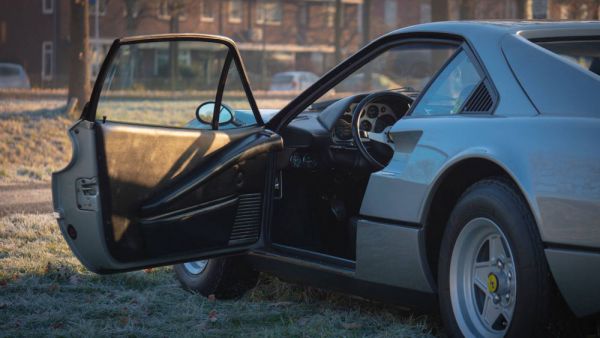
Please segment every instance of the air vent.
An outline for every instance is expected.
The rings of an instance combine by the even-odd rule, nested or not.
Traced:
[[[472,113],[489,112],[493,105],[493,99],[487,87],[483,81],[477,86],[477,87],[473,94],[470,97],[463,108],[463,112]]]
[[[260,227],[262,211],[262,196],[259,192],[255,194],[244,194],[239,196],[238,206],[236,215],[230,238],[230,244],[237,244],[257,241],[260,233]]]

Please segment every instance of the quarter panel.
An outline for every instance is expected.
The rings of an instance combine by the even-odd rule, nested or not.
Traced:
[[[539,115],[534,117],[483,117],[465,116],[414,118],[405,118],[395,124],[390,135],[395,140],[404,133],[419,131],[423,133],[412,151],[402,153],[397,143],[394,158],[386,168],[371,175],[361,209],[361,215],[387,218],[397,221],[424,224],[429,201],[444,171],[466,158],[483,158],[497,163],[513,178],[527,201],[539,227],[542,240],[546,242],[593,247],[600,247],[600,158],[600,151],[594,148],[600,143],[600,120],[591,118],[569,118],[547,117]]]

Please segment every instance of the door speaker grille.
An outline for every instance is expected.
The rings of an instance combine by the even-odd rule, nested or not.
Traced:
[[[257,241],[260,233],[260,229],[262,210],[262,193],[257,193],[255,194],[246,194],[240,195],[236,214],[230,238],[230,244],[238,244]]]

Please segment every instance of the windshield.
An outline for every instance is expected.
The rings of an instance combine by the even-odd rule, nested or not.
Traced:
[[[320,98],[317,102],[341,98],[360,93],[387,90],[394,90],[420,93],[428,82],[450,57],[459,46],[454,45],[434,43],[409,43],[393,47],[380,54],[339,83]]]
[[[19,68],[14,66],[9,66],[3,65],[5,66],[0,65],[0,76],[16,76],[20,74]]]

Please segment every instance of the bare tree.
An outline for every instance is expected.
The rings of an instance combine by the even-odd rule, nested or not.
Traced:
[[[459,18],[462,20],[470,20],[475,18],[475,13],[476,1],[474,0],[462,0],[461,2],[460,0],[459,11]]]
[[[527,7],[528,1],[526,0],[517,0],[515,1],[516,7],[516,18],[519,19],[526,19],[527,11]]]
[[[370,31],[371,13],[370,15],[371,9],[371,5],[372,1],[370,0],[364,0],[363,3],[362,22],[363,28],[362,26],[362,31],[363,35],[362,40],[363,45],[369,44],[370,40]]]
[[[79,118],[79,112],[83,106],[88,100],[91,92],[89,68],[90,64],[89,51],[89,9],[88,0],[70,0],[70,14],[71,18],[70,27],[70,50],[68,102],[69,109],[67,109],[70,117],[75,118]]]
[[[548,5],[548,1],[546,0],[532,0],[532,9],[533,19],[546,19],[547,17]]]
[[[449,12],[448,7],[448,0],[431,0],[431,17],[432,21],[444,21],[448,20],[448,16]]]
[[[600,18],[600,12],[599,14],[600,8],[600,0],[592,0],[590,6],[589,14],[588,19],[591,20],[599,20]]]
[[[170,16],[169,23],[169,31],[172,33],[179,33],[179,24],[181,16],[183,16],[186,8],[186,0],[172,0],[167,3],[167,9]],[[174,41],[169,43],[170,76],[171,86],[171,90],[175,90],[178,81],[179,73],[179,57],[178,42]]]
[[[335,7],[334,30],[334,54],[335,64],[338,64],[341,60],[341,44],[342,26],[342,22],[343,8],[341,0],[335,0]]]

